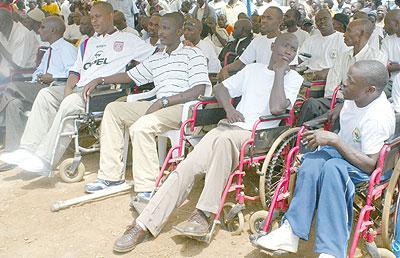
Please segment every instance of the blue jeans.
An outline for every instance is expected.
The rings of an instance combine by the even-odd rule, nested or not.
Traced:
[[[353,217],[353,203],[355,191],[355,184],[369,180],[369,176],[356,167],[347,162],[334,147],[324,146],[318,150],[304,155],[303,160],[298,173],[294,196],[289,208],[284,217],[288,220],[295,234],[304,240],[308,240],[315,209],[318,209],[316,213],[316,243],[315,252],[329,254],[339,258],[347,256],[347,243],[350,234]]]

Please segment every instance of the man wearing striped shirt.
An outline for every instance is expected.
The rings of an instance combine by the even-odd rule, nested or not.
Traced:
[[[124,141],[124,128],[129,127],[132,143],[133,163],[132,168],[137,199],[148,200],[155,185],[155,179],[159,172],[159,165],[156,147],[156,136],[173,129],[178,129],[181,121],[183,103],[194,100],[199,96],[211,91],[211,84],[208,78],[207,63],[206,58],[198,48],[183,46],[180,41],[183,30],[183,16],[178,13],[171,13],[163,16],[160,21],[159,32],[159,38],[162,44],[166,46],[165,50],[156,53],[140,64],[127,72],[97,79],[86,85],[84,94],[87,96],[98,84],[107,83],[128,83],[133,81],[139,85],[154,82],[156,93],[156,101],[143,101],[131,103],[117,102],[109,104],[106,108],[103,118],[101,129],[100,167],[96,181],[85,186],[86,192],[92,193],[110,187],[118,185],[124,182],[124,168],[122,158],[122,152]]]

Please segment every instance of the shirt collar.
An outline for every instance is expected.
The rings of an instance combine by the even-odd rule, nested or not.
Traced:
[[[357,60],[356,61],[363,57],[369,50],[370,48],[368,43],[354,56],[354,47],[352,48],[351,53],[351,57],[353,57]]]
[[[174,53],[181,50],[184,46],[182,42],[181,42],[176,49],[171,52],[172,55]],[[162,52],[163,54],[167,54],[166,49],[168,48],[166,47],[165,46]]]
[[[61,38],[51,44],[50,45],[50,46],[53,50],[59,48],[57,47],[62,47],[63,40],[64,41],[65,41],[62,37]]]

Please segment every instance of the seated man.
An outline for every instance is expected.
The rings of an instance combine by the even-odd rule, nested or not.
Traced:
[[[70,137],[61,137],[58,146],[54,146],[58,132],[64,118],[68,116],[84,112],[85,104],[82,94],[83,87],[95,78],[110,75],[124,70],[126,65],[133,59],[141,62],[154,52],[154,48],[141,40],[134,34],[117,31],[113,25],[113,10],[111,4],[104,2],[97,2],[91,9],[91,19],[96,35],[88,39],[85,47],[79,48],[76,62],[70,70],[67,82],[65,87],[49,87],[40,91],[33,105],[20,145],[20,149],[10,153],[6,153],[0,156],[0,160],[9,164],[15,164],[24,170],[48,175],[52,165],[58,163],[71,140]],[[67,120],[62,131],[73,131],[73,120]],[[53,161],[53,148],[56,148]]]
[[[90,83],[86,87],[89,92],[103,80],[107,83],[115,82],[126,83],[133,81],[139,85],[154,82],[157,101],[142,101],[131,103],[121,102],[109,104],[106,109],[102,121],[100,142],[101,146],[100,157],[100,165],[97,181],[86,185],[85,190],[90,193],[123,183],[125,174],[124,165],[121,159],[124,141],[124,128],[129,128],[132,141],[132,155],[133,163],[132,167],[135,190],[138,194],[136,200],[146,202],[155,186],[155,180],[159,172],[159,164],[156,146],[156,136],[173,129],[178,129],[180,125],[183,105],[186,102],[197,99],[199,95],[204,95],[207,87],[211,93],[211,84],[208,78],[207,65],[206,59],[199,49],[182,45],[179,39],[182,35],[184,18],[178,12],[166,14],[160,18],[159,36],[161,43],[166,46],[166,50],[157,52],[141,64],[125,73],[100,78]]]
[[[18,22],[14,22],[12,19],[12,14],[4,8],[0,8],[0,81],[0,85],[8,80],[12,70],[27,68],[34,68],[36,59],[36,55],[39,43],[35,36],[25,26]]]
[[[316,208],[316,252],[321,253],[321,257],[332,257],[341,258],[347,257],[347,243],[350,235],[353,216],[353,202],[355,191],[355,184],[369,180],[369,176],[375,168],[379,156],[379,152],[385,142],[395,131],[395,116],[392,108],[383,90],[388,80],[388,74],[384,65],[377,61],[365,60],[357,62],[349,68],[348,77],[342,90],[345,100],[340,116],[340,123],[341,129],[338,135],[332,132],[319,130],[305,132],[302,141],[310,149],[320,148],[313,152],[305,154],[298,173],[294,195],[289,208],[283,219],[283,225],[278,229],[255,240],[254,244],[260,248],[274,251],[281,250],[288,252],[297,252],[299,238],[308,240],[314,215]]]
[[[350,23],[344,35],[344,40],[346,45],[351,48],[341,55],[337,57],[333,67],[329,70],[324,91],[324,98],[310,98],[304,102],[301,108],[299,117],[297,121],[297,125],[301,125],[305,122],[324,114],[329,111],[330,106],[334,89],[347,78],[347,72],[351,65],[360,60],[375,60],[379,61],[383,64],[386,64],[387,58],[383,52],[372,47],[368,44],[369,38],[373,30],[373,24],[367,19],[358,19]],[[339,93],[339,102],[342,102],[342,97]]]
[[[284,113],[295,101],[303,79],[297,72],[289,69],[289,64],[295,57],[298,45],[296,36],[289,34],[282,34],[276,38],[276,44],[272,44],[272,53],[270,65],[256,64],[251,64],[235,75],[214,87],[215,96],[227,113],[227,120],[222,120],[217,127],[209,132],[167,178],[140,215],[124,234],[114,243],[114,250],[118,252],[126,252],[133,249],[150,235],[157,236],[160,232],[174,209],[180,206],[186,199],[194,183],[196,175],[205,174],[205,184],[195,210],[190,219],[175,227],[181,234],[188,236],[203,236],[207,234],[209,229],[209,219],[211,215],[217,213],[222,192],[230,174],[239,162],[239,154],[241,146],[251,135],[251,130],[254,123],[260,116],[273,114],[277,115]],[[259,128],[272,128],[278,126],[279,120],[262,123]],[[242,96],[241,100],[236,109],[231,105],[230,98]]]
[[[43,56],[40,64],[33,74],[31,82],[17,81],[9,83],[0,97],[0,126],[6,128],[5,139],[5,151],[14,151],[19,145],[19,141],[23,133],[27,119],[25,112],[30,110],[35,99],[39,91],[52,83],[60,87],[66,84],[61,81],[67,79],[69,70],[75,62],[77,55],[77,50],[73,45],[63,39],[63,35],[65,30],[65,25],[63,19],[53,16],[44,19],[39,29],[39,33],[42,41],[50,43],[50,47]]]
[[[227,63],[229,64],[235,61],[236,58],[241,55],[253,39],[252,26],[251,22],[247,19],[243,19],[237,21],[234,26],[233,35],[234,41],[228,42],[226,46],[222,49],[218,57],[222,65],[224,65],[225,55],[229,52],[234,53],[228,57]]]

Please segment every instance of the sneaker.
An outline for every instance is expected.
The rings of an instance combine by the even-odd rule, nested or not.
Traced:
[[[321,253],[318,258],[335,258],[335,256],[324,253]]]
[[[298,249],[299,237],[293,233],[293,231],[288,221],[286,219],[283,224],[279,228],[264,236],[262,236],[253,242],[254,245],[259,248],[264,250],[275,251],[282,251],[296,253]]]
[[[146,241],[150,236],[150,233],[146,230],[145,230],[137,224],[135,222],[130,226],[129,226],[122,236],[116,240],[114,244],[113,251],[121,253],[128,252],[132,250],[139,244]]]
[[[95,182],[86,184],[84,188],[86,193],[92,193],[113,187],[123,184],[125,182],[124,180],[116,181],[112,181],[101,179],[97,179]]]
[[[19,162],[18,165],[18,167],[24,170],[29,172],[38,173],[44,176],[48,176],[50,172],[50,165],[38,157],[33,155],[31,157]]]
[[[33,157],[33,154],[28,151],[24,149],[19,149],[17,150],[12,152],[6,153],[0,155],[0,160],[4,162],[5,163],[10,164],[17,165],[22,161],[30,158]]]

